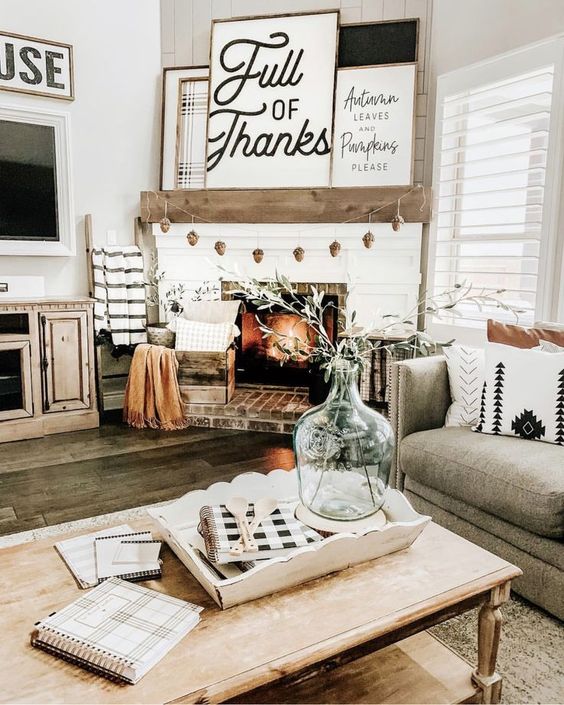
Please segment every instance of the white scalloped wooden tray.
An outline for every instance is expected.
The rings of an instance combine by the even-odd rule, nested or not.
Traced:
[[[231,496],[245,496],[250,502],[265,496],[273,496],[282,502],[299,502],[296,471],[275,470],[266,475],[252,472],[237,476],[230,482],[215,483],[207,489],[190,492],[167,505],[147,510],[173,551],[222,609],[246,602],[379,557],[409,547],[432,518],[418,514],[401,492],[388,488],[382,509],[388,522],[381,528],[370,528],[361,533],[338,533],[310,546],[297,549],[286,556],[258,562],[252,569],[235,577],[220,580],[197,554],[203,549],[203,541],[197,530],[200,508],[207,504],[224,504]]]

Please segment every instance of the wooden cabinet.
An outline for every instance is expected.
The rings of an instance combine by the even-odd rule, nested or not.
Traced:
[[[43,374],[43,412],[48,413],[90,408],[87,314],[85,311],[70,311],[68,312],[48,312],[40,313],[41,344],[41,366]]]
[[[91,428],[99,425],[95,388],[93,330],[93,300],[86,298],[0,301],[0,442],[41,436],[53,433]]]

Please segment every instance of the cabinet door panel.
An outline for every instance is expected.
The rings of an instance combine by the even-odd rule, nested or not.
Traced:
[[[89,390],[87,313],[82,311],[72,311],[70,312],[44,312],[40,316],[42,335],[43,357],[42,365],[43,371],[43,397],[45,413],[65,411],[89,408],[90,404]]]

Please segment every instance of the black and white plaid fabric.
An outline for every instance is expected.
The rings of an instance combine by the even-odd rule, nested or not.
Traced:
[[[268,517],[262,521],[254,535],[254,539],[259,551],[258,555],[245,553],[244,556],[260,559],[265,552],[287,551],[305,546],[322,538],[317,532],[296,519],[293,505],[280,504],[276,510]],[[220,562],[228,557],[232,560],[242,560],[228,556],[231,548],[239,541],[240,535],[235,518],[224,505],[204,506],[200,511],[201,525],[201,532],[204,538],[209,559],[215,562]],[[250,503],[246,516],[250,524],[254,516],[254,506]]]
[[[181,98],[179,124],[179,133],[177,151],[177,163],[176,188],[203,188],[205,176],[205,154],[206,146],[205,142],[206,132],[208,93],[209,81],[188,79],[181,82]]]
[[[131,682],[135,682],[173,646],[199,622],[201,607],[150,589],[115,578],[110,578],[60,611],[37,623],[32,641],[33,645],[59,655],[90,670]]]

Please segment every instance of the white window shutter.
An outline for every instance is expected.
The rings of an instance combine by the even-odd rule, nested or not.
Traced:
[[[429,290],[434,294],[464,283],[472,283],[474,292],[499,295],[506,303],[519,310],[519,323],[529,325],[545,314],[542,287],[547,284],[547,259],[554,250],[551,217],[553,206],[549,180],[560,177],[561,162],[551,150],[561,151],[562,109],[554,103],[560,93],[564,39],[560,38],[439,77],[438,85],[434,157],[434,175],[435,211],[431,234]],[[431,321],[434,327],[483,329],[489,317],[515,322],[513,314],[486,305],[481,310],[469,303],[458,310],[462,315],[442,316]]]

